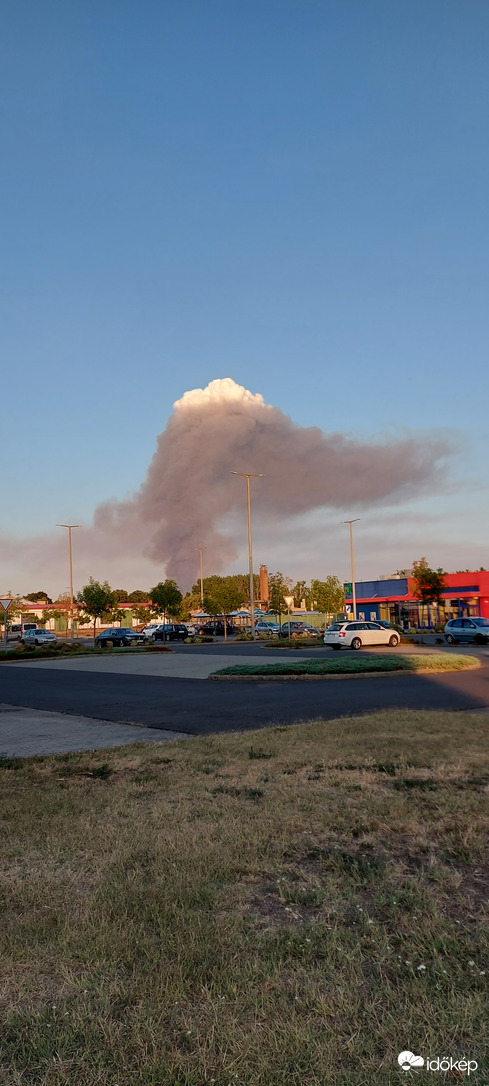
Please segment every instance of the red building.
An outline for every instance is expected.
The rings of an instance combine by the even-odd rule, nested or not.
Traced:
[[[409,626],[427,626],[443,623],[452,618],[473,616],[481,616],[489,618],[489,570],[448,574],[444,577],[446,586],[440,605],[430,605],[429,611],[416,596],[413,579],[408,577],[362,582],[356,582],[356,596],[357,618],[370,620],[383,619]],[[347,608],[352,606],[352,592],[346,594]]]

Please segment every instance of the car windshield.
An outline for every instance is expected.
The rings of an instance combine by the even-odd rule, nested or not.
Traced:
[[[476,617],[471,620],[476,624],[480,626],[489,627],[489,619]]]
[[[337,623],[335,623],[328,627],[328,631],[339,631],[341,628],[341,624]]]

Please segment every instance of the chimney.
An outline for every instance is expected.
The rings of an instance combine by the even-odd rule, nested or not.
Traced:
[[[260,602],[268,604],[269,602],[269,593],[268,570],[266,565],[260,565]]]

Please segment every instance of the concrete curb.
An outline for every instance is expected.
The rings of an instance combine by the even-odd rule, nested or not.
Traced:
[[[213,674],[208,676],[208,680],[213,681],[278,681],[282,682],[293,681],[334,681],[382,678],[401,675],[406,676],[449,674],[459,672],[479,669],[481,664],[477,663],[462,669],[446,669],[422,668],[411,671],[407,669],[397,669],[389,671],[379,671],[352,673],[334,673],[321,675],[297,674],[282,675],[277,673],[273,674],[239,675],[221,675]]]

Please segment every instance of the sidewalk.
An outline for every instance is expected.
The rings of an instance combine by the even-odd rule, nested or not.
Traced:
[[[23,757],[108,748],[138,742],[156,742],[189,737],[181,733],[152,729],[61,713],[0,704],[0,754],[10,757]]]

